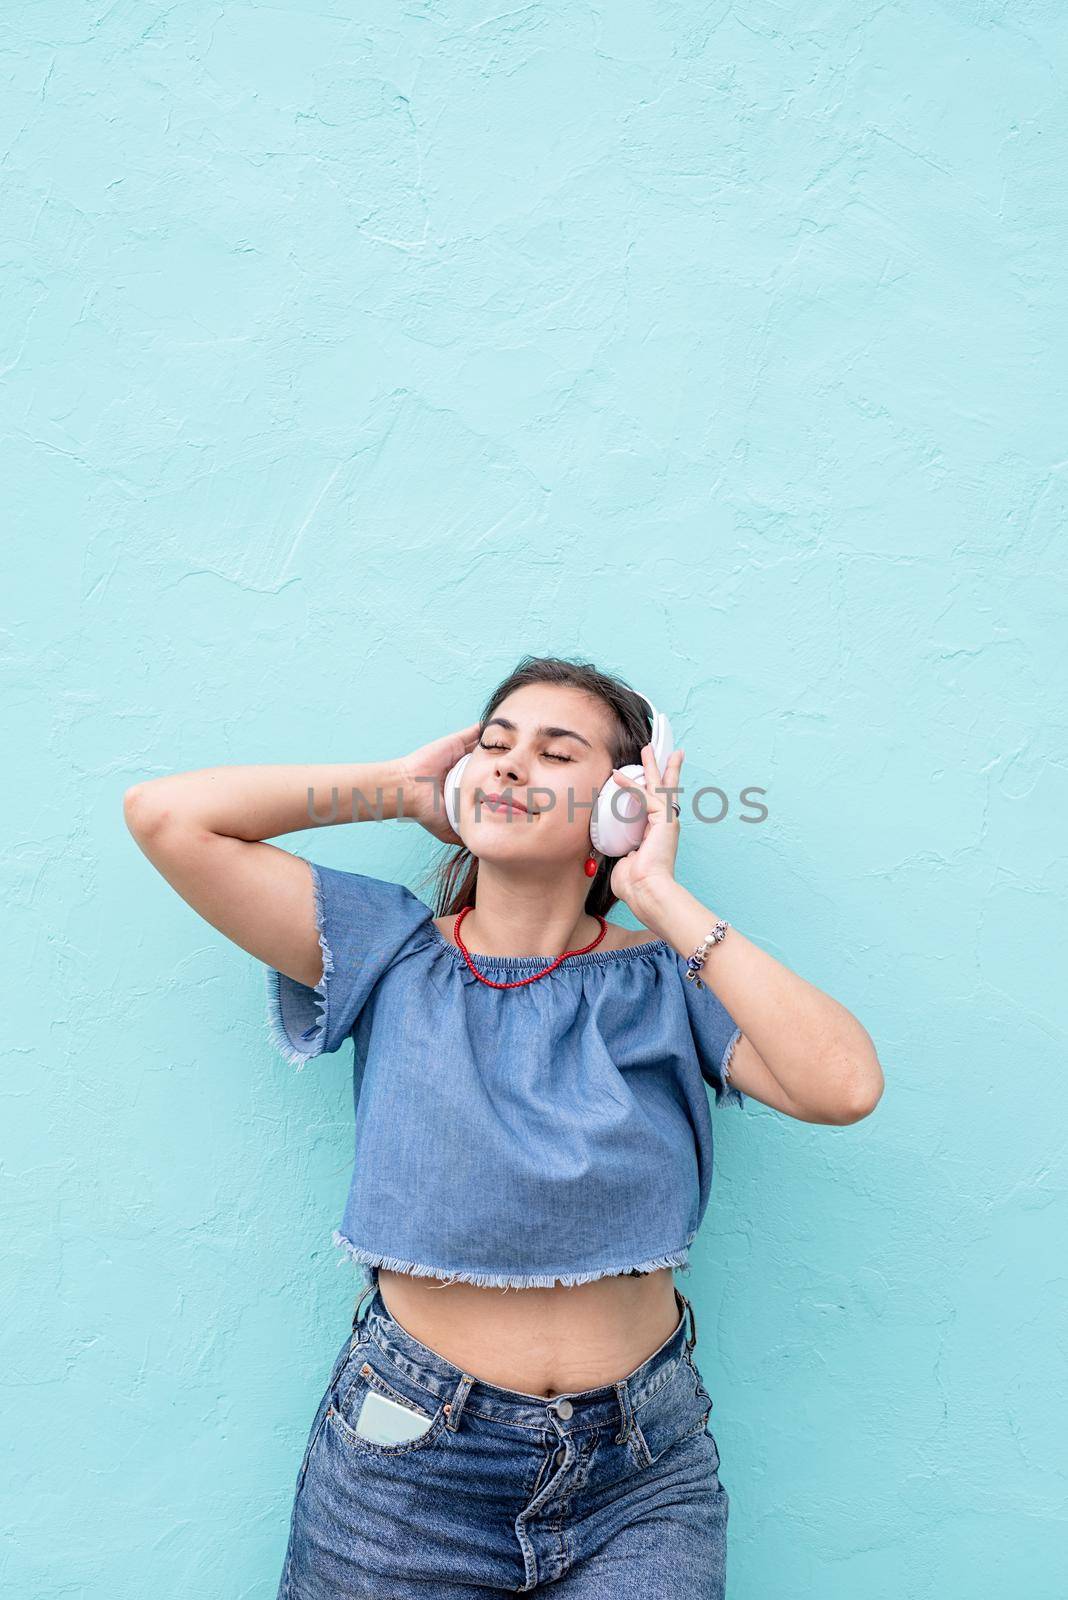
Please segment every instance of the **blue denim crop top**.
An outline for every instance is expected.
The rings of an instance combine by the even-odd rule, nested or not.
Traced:
[[[267,967],[268,1037],[296,1067],[354,1040],[355,1162],[342,1222],[332,1239],[372,1279],[375,1268],[499,1287],[569,1286],[605,1276],[684,1266],[708,1204],[713,1166],[712,1124],[706,1082],[719,1103],[746,1103],[729,1079],[729,1060],[740,1031],[712,990],[685,980],[685,960],[664,940],[572,957],[544,978],[517,989],[494,989],[478,981],[418,896],[399,884],[310,862],[324,975],[313,989]],[[543,969],[552,957],[489,957],[471,954],[485,976],[504,983]]]

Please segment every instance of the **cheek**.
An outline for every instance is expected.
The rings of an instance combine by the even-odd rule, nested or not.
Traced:
[[[596,798],[597,788],[588,775],[565,778],[545,787],[553,789],[552,809],[543,813],[540,819],[557,837],[588,842],[592,805]]]

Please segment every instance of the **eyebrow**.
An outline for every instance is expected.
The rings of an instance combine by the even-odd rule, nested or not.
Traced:
[[[578,741],[589,749],[593,748],[590,742],[577,732],[565,728],[552,726],[542,726],[535,729],[535,733],[548,738],[561,737],[569,737]],[[517,732],[516,725],[508,719],[501,717],[492,717],[483,726],[483,731],[494,724],[498,724],[513,733]]]

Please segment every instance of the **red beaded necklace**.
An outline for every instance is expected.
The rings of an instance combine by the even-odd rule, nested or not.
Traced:
[[[551,972],[570,956],[584,954],[596,947],[604,937],[607,929],[606,919],[598,915],[597,919],[601,926],[599,934],[589,945],[578,950],[566,951],[543,970],[529,977],[507,983],[498,983],[483,976],[475,966],[460,934],[460,927],[463,920],[474,907],[466,906],[458,915],[454,924],[453,933],[457,944],[470,970],[480,981],[488,986],[499,988],[519,987],[536,981]]]

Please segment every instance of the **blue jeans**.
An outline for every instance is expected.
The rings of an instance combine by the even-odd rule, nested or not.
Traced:
[[[279,1600],[490,1600],[499,1596],[551,1591],[555,1600],[724,1600],[728,1494],[718,1478],[719,1454],[709,1423],[712,1402],[692,1356],[697,1337],[691,1306],[676,1287],[681,1322],[665,1343],[631,1374],[615,1383],[565,1396],[539,1397],[474,1379],[411,1336],[392,1318],[374,1282],[357,1301],[352,1330],[337,1357],[299,1468]],[[401,1444],[372,1443],[354,1428],[368,1390],[396,1399],[426,1419],[425,1431]],[[361,1323],[361,1304],[374,1294]]]

